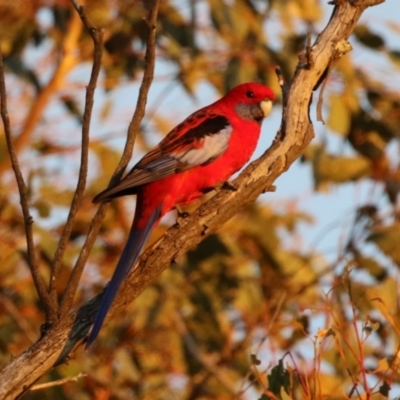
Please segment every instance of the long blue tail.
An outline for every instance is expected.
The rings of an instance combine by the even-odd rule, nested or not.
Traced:
[[[95,319],[93,327],[87,340],[86,347],[87,348],[91,345],[98,335],[108,312],[114,300],[121,285],[128,275],[130,271],[135,264],[143,247],[147,241],[156,223],[160,217],[162,205],[159,205],[152,213],[144,229],[139,230],[135,229],[135,223],[132,227],[128,239],[113,275],[109,283],[105,289],[100,306]]]

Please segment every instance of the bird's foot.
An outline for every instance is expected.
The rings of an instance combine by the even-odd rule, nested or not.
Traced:
[[[228,181],[224,181],[222,184],[221,188],[226,190],[233,191],[237,191],[238,189],[237,187],[232,184],[232,183]]]
[[[225,190],[233,191],[237,191],[238,189],[233,184],[228,181],[225,181],[223,182],[211,187],[208,187],[204,188],[201,190],[203,194],[206,194],[213,191],[218,191],[222,189]]]
[[[177,205],[175,206],[177,213],[178,217],[182,219],[188,218],[190,215],[190,213],[186,211],[185,211],[180,207],[182,206]]]
[[[190,216],[190,213],[186,211],[185,211],[178,205],[176,205],[175,208],[176,208],[177,216],[177,224],[180,226],[182,226],[182,222]]]

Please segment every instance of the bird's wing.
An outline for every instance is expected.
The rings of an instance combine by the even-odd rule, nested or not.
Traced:
[[[218,114],[212,114],[203,109],[193,114],[171,131],[156,147],[143,157],[123,179],[114,186],[107,189],[95,197],[94,202],[106,201],[112,198],[128,194],[134,194],[137,186],[155,181],[200,165],[204,165],[213,161],[226,151],[233,128],[225,116]]]

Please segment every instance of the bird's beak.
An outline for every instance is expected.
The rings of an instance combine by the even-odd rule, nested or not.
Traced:
[[[262,100],[260,103],[260,107],[263,113],[264,118],[268,116],[270,113],[272,109],[273,104],[271,100],[267,98],[267,99]]]

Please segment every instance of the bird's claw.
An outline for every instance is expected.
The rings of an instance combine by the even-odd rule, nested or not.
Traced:
[[[238,189],[237,187],[232,184],[232,183],[228,181],[224,181],[221,187],[223,189],[231,191],[237,191]]]
[[[191,215],[190,214],[190,213],[186,211],[185,211],[178,205],[175,206],[175,207],[177,214],[177,224],[178,226],[182,226],[182,222]]]
[[[184,211],[176,213],[178,214],[178,218],[183,219],[185,219],[189,217],[190,215],[190,213],[186,211]]]
[[[185,211],[180,207],[182,206],[176,205],[175,207],[176,209],[178,218],[183,219],[188,218],[190,215],[190,213],[186,211]]]

